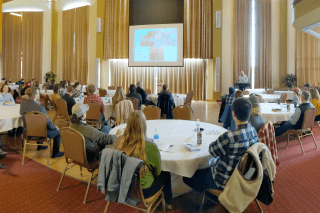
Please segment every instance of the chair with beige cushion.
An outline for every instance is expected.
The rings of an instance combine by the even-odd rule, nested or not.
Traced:
[[[69,115],[68,112],[67,105],[65,100],[61,98],[57,99],[59,100],[54,101],[56,109],[56,114],[53,120],[54,123],[56,119],[64,120],[69,121],[70,121]]]
[[[280,102],[282,103],[286,103],[287,95],[287,93],[282,93],[280,97]]]
[[[87,196],[90,187],[91,181],[98,175],[96,174],[93,178],[93,174],[99,167],[99,160],[96,160],[92,162],[88,162],[86,154],[86,151],[85,140],[82,134],[75,130],[69,127],[61,128],[60,132],[64,149],[66,161],[66,165],[61,177],[57,190],[58,192],[59,190],[62,182],[67,170],[71,169],[75,165],[79,165],[80,167],[80,172],[81,176],[83,175],[82,171],[82,167],[86,168],[90,173],[90,177],[85,195],[85,197],[83,202],[85,205]]]
[[[174,119],[187,120],[191,120],[191,113],[192,111],[190,106],[188,105],[182,105],[177,107],[176,106],[173,110],[173,113]]]
[[[146,106],[143,110],[143,112],[146,118],[146,120],[155,120],[160,119],[161,113],[161,112],[160,108],[157,107],[153,105],[148,105],[150,106]]]
[[[317,112],[317,109],[315,108],[309,108],[311,109],[307,109],[304,115],[303,122],[301,129],[295,130],[288,130],[287,133],[288,134],[287,149],[288,149],[289,140],[291,136],[289,135],[294,135],[293,138],[295,138],[295,136],[298,136],[298,139],[300,143],[301,148],[303,155],[305,154],[302,146],[301,139],[303,137],[305,137],[311,135],[313,138],[316,148],[316,149],[318,148],[316,144],[316,143],[312,130],[314,124],[314,120]]]
[[[101,97],[105,97],[107,94],[107,90],[103,89],[99,89],[99,96]]]
[[[44,145],[42,144],[37,144],[37,142],[44,142],[48,143],[49,150],[48,155],[47,162],[47,166],[49,166],[49,160],[51,153],[51,141],[47,136],[47,116],[44,114],[40,112],[29,112],[25,114],[24,120],[26,128],[26,135],[24,143],[24,147],[22,161],[22,165],[24,165],[24,161],[26,149],[27,145],[40,146]]]
[[[89,102],[84,103],[89,105],[89,110],[87,111],[85,121],[92,126],[95,127],[101,128],[101,124],[102,126],[100,119],[101,112],[100,111],[100,104],[97,102],[91,101],[87,101]]]

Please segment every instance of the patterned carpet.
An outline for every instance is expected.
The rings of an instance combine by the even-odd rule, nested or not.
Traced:
[[[1,159],[0,162],[8,166],[8,168],[0,171],[0,212],[37,212],[103,212],[106,202],[103,195],[97,191],[95,186],[91,186],[88,196],[88,204],[82,204],[86,188],[86,184],[68,177],[65,178],[59,192],[56,191],[61,175],[57,172],[33,161],[30,161],[22,167],[21,162],[21,155],[11,150],[6,149],[9,153],[5,159]],[[320,149],[316,149],[311,136],[303,139],[303,147],[306,154],[302,155],[301,149],[298,141],[294,140],[289,143],[289,148],[286,150],[286,137],[281,137],[277,139],[278,153],[280,164],[277,168],[277,172],[274,189],[274,202],[269,206],[262,205],[265,212],[275,213],[276,212],[313,212],[320,212],[320,204],[319,200],[320,194]],[[174,210],[169,212],[197,212],[200,199],[198,194],[192,192],[174,199]],[[128,212],[140,212],[124,205],[112,203],[109,208],[109,212],[123,213]],[[205,212],[218,212],[217,208],[208,201],[205,206]],[[245,212],[259,212],[255,203],[251,203]],[[314,130],[316,140],[320,142],[320,130],[318,126]]]

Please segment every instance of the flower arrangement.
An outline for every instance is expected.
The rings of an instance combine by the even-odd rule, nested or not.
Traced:
[[[294,87],[297,81],[297,79],[296,75],[291,74],[287,74],[287,76],[285,78],[283,83],[288,87],[289,87],[290,90]]]
[[[44,78],[47,80],[48,78],[50,82],[53,83],[54,83],[56,75],[55,73],[54,75],[54,73],[50,71],[46,73]]]

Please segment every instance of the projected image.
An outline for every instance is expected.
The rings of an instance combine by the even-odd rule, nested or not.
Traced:
[[[157,29],[139,29],[135,30],[134,35],[134,61],[137,62],[177,62],[177,54],[178,50],[177,37],[178,32],[177,28],[159,28]]]

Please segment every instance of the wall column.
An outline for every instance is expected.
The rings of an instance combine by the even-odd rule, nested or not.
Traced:
[[[288,15],[287,11],[287,4],[288,6],[287,0],[280,0],[280,42],[279,65],[279,87],[283,87],[283,81],[285,77],[287,74],[287,39],[288,32],[287,27],[287,19]]]
[[[288,55],[287,62],[287,73],[290,74],[295,74],[295,63],[296,45],[296,30],[293,26],[292,13],[292,8],[293,0],[288,0],[287,5],[287,15],[288,13],[287,20],[287,31],[288,35],[287,48]]]

